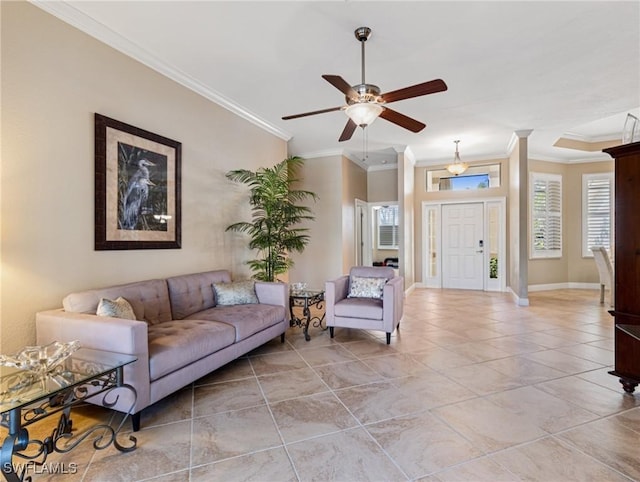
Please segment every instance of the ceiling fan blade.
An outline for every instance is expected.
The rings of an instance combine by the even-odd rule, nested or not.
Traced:
[[[321,76],[339,90],[346,95],[349,99],[358,99],[358,94],[341,76],[335,75],[328,75],[326,74]]]
[[[384,107],[380,117],[388,121],[398,125],[415,133],[419,132],[427,126],[425,124],[407,116],[391,109]]]
[[[350,139],[355,131],[357,127],[357,126],[353,120],[349,119],[339,139],[340,142],[346,141]]]
[[[288,120],[302,117],[325,113],[341,110],[343,107],[341,106],[339,107],[333,107],[331,108],[314,111],[299,114],[286,116],[282,117],[282,120]]]
[[[446,91],[448,87],[442,79],[437,79],[426,82],[390,92],[381,95],[382,99],[387,103],[393,102],[416,97],[439,92]]]

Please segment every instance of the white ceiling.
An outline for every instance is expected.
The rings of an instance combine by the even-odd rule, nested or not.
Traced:
[[[506,156],[514,130],[534,129],[529,139],[530,157],[561,162],[576,162],[609,158],[601,153],[553,147],[554,141],[563,136],[589,141],[619,139],[627,112],[640,116],[640,1],[498,2],[425,2],[317,1],[313,2],[123,1],[42,2],[34,1],[36,5],[288,140],[290,153],[307,157],[340,152],[362,157],[363,133],[359,128],[350,141],[341,144],[337,140],[348,118],[341,111],[286,121],[281,116],[343,105],[345,96],[320,77],[324,74],[338,74],[352,84],[360,84],[360,46],[353,33],[358,26],[372,27],[373,33],[366,45],[366,82],[378,85],[384,92],[438,78],[446,81],[449,91],[393,103],[393,109],[427,123],[427,128],[416,135],[380,118],[367,129],[371,164],[393,157],[394,149],[410,147],[418,164],[443,164],[453,159],[454,139],[460,139],[461,159],[470,161]]]

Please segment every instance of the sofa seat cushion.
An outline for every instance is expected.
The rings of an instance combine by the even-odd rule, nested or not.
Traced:
[[[245,305],[240,305],[218,306],[192,315],[186,319],[213,320],[229,324],[235,328],[235,343],[278,323],[285,319],[285,307],[266,304],[247,304]]]
[[[367,298],[347,298],[335,304],[334,309],[335,316],[342,317],[383,320],[383,302],[381,299]]]
[[[199,320],[176,320],[149,326],[148,331],[149,347],[150,381],[156,380],[172,372],[213,353],[234,343],[235,337],[235,331],[233,327],[227,324],[213,321]]]

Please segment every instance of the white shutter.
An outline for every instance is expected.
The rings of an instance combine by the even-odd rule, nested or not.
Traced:
[[[562,257],[562,176],[553,174],[531,173],[530,191],[531,195],[531,258]]]
[[[591,248],[595,246],[602,246],[610,250],[612,242],[612,235],[613,225],[612,220],[613,202],[613,173],[599,173],[597,174],[587,174],[583,175],[583,215],[582,219],[583,227],[583,232],[582,255],[586,257],[592,257],[593,255]]]
[[[379,246],[382,248],[397,248],[397,241],[396,243],[397,235],[397,226],[389,226],[381,225],[379,229]]]
[[[378,211],[378,249],[398,249],[398,209],[397,204],[393,206],[381,207]]]

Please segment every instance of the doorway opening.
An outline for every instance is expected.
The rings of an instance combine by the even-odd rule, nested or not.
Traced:
[[[382,264],[398,268],[399,236],[399,228],[398,223],[399,217],[397,201],[385,202],[373,202],[369,203],[355,199],[355,259],[357,264],[361,266],[372,266]]]
[[[422,210],[423,221],[422,272],[423,283],[426,287],[482,290],[487,291],[504,291],[506,287],[506,223],[505,208],[506,202],[504,198],[488,198],[484,199],[431,203],[423,203]]]

